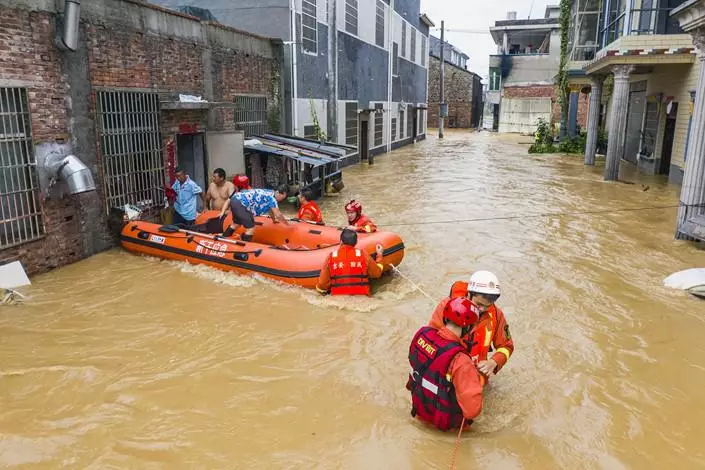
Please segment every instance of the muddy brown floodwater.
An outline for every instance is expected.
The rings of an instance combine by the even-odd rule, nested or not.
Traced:
[[[47,468],[427,469],[448,467],[456,435],[433,432],[410,419],[406,381],[408,344],[415,330],[429,318],[434,305],[398,275],[377,286],[375,298],[350,302],[209,269],[139,257],[117,249],[33,279],[27,304],[0,309],[0,467]],[[483,415],[462,439],[457,468],[510,469],[705,468],[705,303],[661,285],[667,274],[705,264],[705,254],[692,244],[672,240],[676,209],[435,224],[427,222],[677,204],[678,192],[661,179],[625,174],[635,185],[602,182],[602,166],[586,168],[579,157],[528,156],[522,137],[452,132],[441,142],[434,138],[377,158],[374,166],[346,169],[344,197],[326,199],[321,206],[329,223],[343,223],[343,204],[350,196],[361,199],[367,212],[382,225],[401,234],[408,248],[400,269],[438,300],[448,292],[451,282],[482,268],[497,272],[505,292],[498,303],[505,309],[517,349],[508,365],[487,390]]]

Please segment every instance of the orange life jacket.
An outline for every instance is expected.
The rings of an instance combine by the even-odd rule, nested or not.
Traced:
[[[363,253],[354,247],[344,245],[330,255],[328,264],[331,280],[331,295],[370,295],[370,290],[367,261]]]
[[[354,221],[353,225],[359,229],[362,229],[366,231],[372,232],[376,232],[377,228],[370,218],[363,214],[362,214]]]
[[[298,219],[303,220],[319,223],[323,223],[323,218],[320,209],[317,204],[313,201],[309,201],[304,205],[300,207],[297,216]]]
[[[487,360],[491,349],[496,321],[496,308],[493,304],[484,315],[482,315],[478,324],[469,333],[467,342],[470,348],[470,356],[476,364],[481,361]]]

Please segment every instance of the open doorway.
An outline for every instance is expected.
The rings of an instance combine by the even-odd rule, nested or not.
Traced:
[[[659,174],[669,174],[670,170],[673,145],[676,127],[678,107],[678,103],[672,102],[670,105],[670,110],[667,114],[666,119],[667,117],[666,123],[662,148],[660,164],[659,170]]]
[[[360,161],[369,161],[369,113],[365,113],[360,115],[359,126],[359,145]]]
[[[191,179],[199,185],[204,191],[207,190],[208,176],[206,165],[204,139],[204,133],[196,133],[198,134],[178,135],[176,141],[177,145],[178,165],[184,167]]]
[[[492,130],[494,131],[498,131],[499,125],[500,104],[493,104],[493,119]]]

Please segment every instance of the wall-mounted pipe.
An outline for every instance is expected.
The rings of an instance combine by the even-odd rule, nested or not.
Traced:
[[[47,169],[53,178],[64,180],[67,184],[71,194],[78,194],[95,190],[96,188],[90,169],[74,155],[63,156],[56,154],[48,156],[45,164]]]
[[[80,4],[80,0],[65,0],[64,7],[63,30],[60,40],[62,46],[67,49],[73,52],[77,50],[79,37]]]

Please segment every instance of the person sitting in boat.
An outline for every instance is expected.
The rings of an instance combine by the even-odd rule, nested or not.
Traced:
[[[479,321],[476,326],[471,332],[472,338],[464,338],[469,346],[470,354],[486,382],[492,374],[496,374],[506,365],[514,350],[514,345],[505,316],[500,308],[495,304],[501,293],[498,278],[492,273],[488,271],[479,271],[472,274],[468,282],[458,281],[453,284],[450,297],[443,299],[433,313],[429,326],[439,327],[442,323],[444,309],[455,298],[467,298],[479,307],[480,313]],[[495,347],[495,353],[489,358],[490,346]]]
[[[206,194],[206,202],[208,203],[211,210],[222,210],[223,207],[227,205],[232,194],[236,191],[234,184],[226,180],[226,174],[224,169],[220,168],[216,168],[213,173],[212,180]]]
[[[255,229],[255,216],[261,216],[269,213],[274,223],[282,222],[286,225],[290,224],[282,214],[278,207],[278,203],[284,200],[287,196],[288,189],[286,185],[282,185],[275,191],[263,189],[255,189],[233,193],[230,204],[233,220],[231,224],[222,235],[226,237],[231,237],[234,233],[237,227],[241,225],[245,227],[246,231],[240,238],[244,241],[252,241]],[[223,215],[224,211],[220,214]]]
[[[463,339],[477,322],[480,314],[479,308],[466,298],[456,298],[444,304],[440,324],[420,328],[414,336],[409,349],[409,360],[412,371],[407,381],[406,388],[411,392],[412,416],[443,431],[460,428],[464,422],[469,426],[482,411],[483,399],[483,385],[481,377],[467,350],[468,346]]]
[[[312,222],[323,225],[323,217],[320,209],[316,202],[313,199],[313,192],[309,189],[304,189],[299,193],[298,197],[300,205],[298,212],[297,217],[300,220]]]
[[[376,245],[376,261],[367,252],[356,248],[358,237],[356,231],[344,229],[340,238],[341,244],[339,248],[328,256],[322,268],[316,288],[319,293],[335,295],[371,295],[369,278],[380,278],[383,272],[383,249],[382,245]]]
[[[234,186],[238,191],[249,190],[254,189],[250,185],[249,178],[245,175],[235,175],[232,182]]]
[[[181,225],[192,226],[198,214],[197,208],[197,204],[199,196],[202,201],[204,209],[207,207],[205,195],[202,189],[198,184],[191,180],[183,167],[176,167],[176,180],[172,187],[176,194],[174,206],[175,211],[173,221],[174,225]]]
[[[362,207],[360,203],[355,200],[351,200],[345,207],[349,224],[348,228],[357,232],[372,233],[377,231],[377,227],[371,219],[362,213]]]

